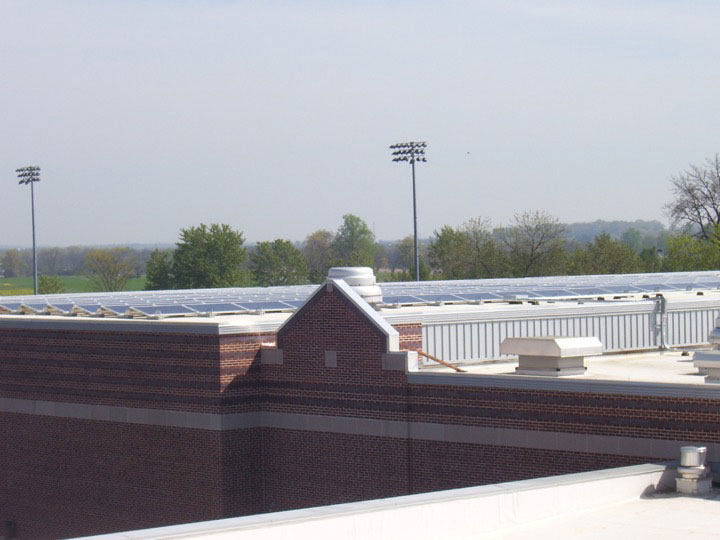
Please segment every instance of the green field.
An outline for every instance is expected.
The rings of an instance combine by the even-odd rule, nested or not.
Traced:
[[[0,296],[15,295],[27,295],[33,293],[33,277],[19,277],[17,278],[0,278]],[[66,293],[91,292],[95,291],[89,279],[84,276],[59,276]],[[124,290],[129,291],[143,290],[145,283],[145,277],[130,279],[127,284]]]

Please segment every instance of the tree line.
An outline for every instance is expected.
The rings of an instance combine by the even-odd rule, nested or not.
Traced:
[[[139,250],[125,247],[107,248],[55,248],[39,250],[40,291],[44,293],[63,292],[56,275],[87,275],[96,290],[121,291],[130,278],[146,275],[146,290],[290,285],[322,282],[331,266],[369,266],[374,268],[380,281],[401,281],[414,279],[414,244],[411,235],[395,242],[377,242],[367,224],[358,216],[347,214],[336,232],[323,229],[312,232],[301,244],[280,238],[246,247],[243,233],[225,224],[201,225],[180,230],[178,243],[171,249]],[[583,244],[567,236],[567,229],[556,217],[544,212],[527,212],[516,215],[507,226],[494,226],[485,218],[471,219],[458,226],[444,225],[420,244],[420,279],[463,279],[698,270],[720,267],[719,235],[704,239],[689,233],[643,234],[635,228],[627,229],[619,239],[605,233],[597,234],[592,241]],[[6,250],[1,259],[6,277],[29,274],[31,261],[26,250]]]
[[[708,270],[720,268],[720,156],[670,178],[674,200],[665,207],[675,229],[669,232],[660,226],[643,231],[632,227],[620,234],[596,233],[589,241],[578,241],[556,217],[541,211],[518,213],[505,225],[493,225],[487,218],[477,217],[459,225],[443,225],[420,244],[420,279],[466,279],[591,274]],[[358,216],[346,214],[336,232],[323,229],[312,232],[301,244],[280,238],[246,247],[243,233],[225,224],[201,225],[180,230],[178,242],[173,249],[92,248],[78,247],[41,249],[38,258],[42,292],[60,292],[56,275],[87,275],[98,290],[122,290],[130,277],[146,275],[146,289],[172,289],[245,286],[274,286],[323,282],[331,266],[369,266],[375,269],[379,280],[409,281],[414,274],[413,240],[411,236],[395,242],[378,242],[365,222]],[[5,250],[0,260],[5,277],[28,275],[31,264],[31,250]],[[587,235],[593,224],[576,224]]]

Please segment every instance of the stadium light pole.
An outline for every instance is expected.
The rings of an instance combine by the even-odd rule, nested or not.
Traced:
[[[417,221],[416,189],[415,172],[415,162],[426,162],[425,151],[427,144],[426,142],[410,142],[408,143],[399,143],[390,146],[393,158],[393,162],[410,162],[412,171],[413,202],[414,232],[414,247],[415,269],[415,280],[420,282],[419,267],[418,234]]]
[[[31,201],[32,223],[33,251],[33,264],[34,286],[34,294],[38,295],[38,281],[37,266],[36,247],[35,226],[34,203],[34,183],[40,181],[40,167],[34,166],[30,166],[21,168],[15,170],[19,179],[19,184],[30,184],[31,188]]]

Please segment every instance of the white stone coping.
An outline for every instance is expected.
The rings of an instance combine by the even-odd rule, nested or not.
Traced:
[[[238,314],[207,317],[179,317],[160,319],[105,318],[101,317],[34,315],[0,315],[0,328],[61,331],[123,332],[134,333],[225,335],[261,333],[274,333],[278,328],[291,314],[287,312],[255,314]]]
[[[669,464],[645,464],[619,468],[405,496],[204,522],[86,537],[109,540],[186,538],[259,539],[291,538],[295,540],[326,538],[389,540],[412,538],[416,540],[443,538],[475,538],[480,535],[497,533],[508,527],[545,522],[545,520],[638,500],[643,496],[658,490],[672,490],[676,473]]]
[[[551,336],[539,336],[535,337],[506,337],[500,345],[500,354],[540,356],[562,358],[597,355],[602,354],[602,344],[597,337],[573,337]]]
[[[408,379],[411,384],[497,388],[525,390],[557,391],[599,394],[616,394],[634,396],[660,396],[664,397],[720,399],[720,385],[707,385],[701,380],[696,384],[685,384],[670,382],[647,382],[627,380],[583,379],[566,378],[560,379],[534,377],[530,376],[465,373],[460,374],[444,372],[422,371],[408,374]]]
[[[382,355],[382,369],[384,370],[410,372],[416,372],[419,370],[418,355],[417,351],[393,351]]]

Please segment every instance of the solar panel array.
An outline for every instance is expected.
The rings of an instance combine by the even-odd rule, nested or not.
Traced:
[[[0,314],[35,314],[158,318],[169,317],[294,311],[316,290],[317,284],[260,288],[238,288],[67,294],[28,296],[0,296]],[[423,305],[441,303],[475,303],[479,302],[556,299],[554,300],[620,296],[675,291],[720,289],[720,271],[654,274],[636,274],[581,276],[564,276],[529,278],[380,283],[384,305]]]

